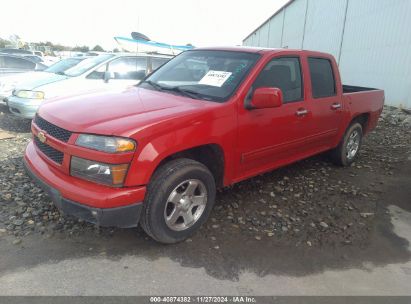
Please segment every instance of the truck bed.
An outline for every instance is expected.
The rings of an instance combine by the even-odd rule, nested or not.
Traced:
[[[351,117],[355,117],[362,114],[367,113],[368,115],[368,122],[367,127],[364,131],[364,133],[367,133],[373,129],[374,129],[377,124],[379,116],[383,108],[384,102],[384,91],[379,89],[363,87],[347,85],[343,85],[343,100],[345,100],[345,104],[349,107]]]
[[[379,89],[373,88],[357,86],[347,85],[342,85],[343,89],[343,93],[351,93],[367,91],[372,91],[377,90]]]

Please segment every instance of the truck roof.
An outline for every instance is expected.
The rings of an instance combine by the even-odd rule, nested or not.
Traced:
[[[231,51],[245,52],[252,53],[258,53],[262,54],[269,53],[274,53],[287,51],[300,53],[304,53],[312,55],[316,55],[324,57],[328,57],[333,56],[327,53],[320,52],[300,49],[276,48],[267,48],[259,47],[239,46],[231,46],[227,47],[208,47],[196,48],[192,50],[210,50]]]

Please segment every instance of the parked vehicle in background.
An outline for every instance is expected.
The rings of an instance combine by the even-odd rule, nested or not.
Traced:
[[[21,55],[21,57],[28,59],[29,59],[34,62],[39,63],[41,63],[45,65],[47,64],[43,61],[43,58],[36,55]]]
[[[0,53],[6,54],[23,55],[32,55],[35,54],[31,51],[22,49],[12,48],[0,48]]]
[[[17,116],[30,119],[33,118],[39,106],[47,99],[103,89],[123,89],[130,85],[136,84],[154,69],[170,59],[170,56],[142,54],[134,55],[129,53],[125,54],[117,54],[104,54],[88,58],[75,66],[54,77],[52,82],[48,79],[34,80],[19,83],[16,87],[12,96],[8,97],[7,100],[10,112]]]
[[[33,140],[27,147],[24,158],[28,172],[50,195],[56,206],[64,212],[104,226],[133,227],[140,223],[149,236],[160,242],[173,243],[186,239],[205,222],[213,206],[217,189],[328,150],[337,164],[347,166],[353,163],[358,155],[363,136],[375,128],[384,103],[384,91],[376,89],[342,85],[337,64],[332,55],[304,50],[244,48],[206,48],[186,51],[164,65],[137,86],[121,92],[101,93],[67,97],[44,103],[32,123]]]
[[[76,65],[88,57],[83,57],[79,58],[77,57],[75,58],[71,58],[63,59],[42,71],[37,71],[22,73],[20,73],[2,77],[0,79],[0,103],[6,103],[6,98],[11,96],[13,91],[18,83],[25,81],[36,81],[41,82],[45,84],[57,81],[66,77],[62,76],[64,71]]]
[[[61,60],[61,58],[54,56],[42,56],[41,58],[43,59],[43,63],[48,66],[49,66],[56,63],[57,62]],[[69,58],[71,57],[67,57],[65,58]]]
[[[7,54],[0,54],[0,77],[13,74],[31,71],[39,70],[43,70],[47,68],[47,66],[43,64],[38,62],[34,62],[33,60],[19,56]]]

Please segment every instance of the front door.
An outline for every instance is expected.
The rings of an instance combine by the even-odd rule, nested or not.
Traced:
[[[309,132],[306,126],[310,124],[311,112],[304,97],[303,77],[300,56],[295,56],[277,57],[268,62],[254,82],[246,98],[252,98],[253,91],[259,87],[275,87],[281,89],[283,96],[283,105],[277,108],[271,108],[247,110],[243,104],[239,104],[239,128],[237,149],[240,163],[238,167],[237,180],[239,180],[293,161],[306,153],[303,142],[308,138]]]

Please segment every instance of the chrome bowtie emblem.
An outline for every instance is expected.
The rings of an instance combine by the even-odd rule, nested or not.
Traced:
[[[37,136],[40,141],[40,142],[45,143],[47,139],[46,136],[43,132],[39,132],[37,135]]]

